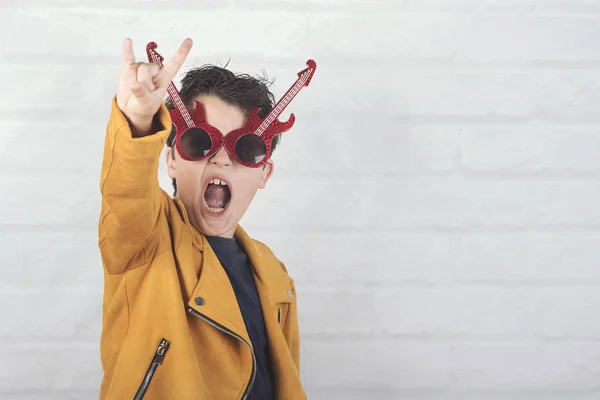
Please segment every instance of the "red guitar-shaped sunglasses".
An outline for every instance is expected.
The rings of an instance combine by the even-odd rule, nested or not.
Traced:
[[[241,164],[253,168],[260,167],[267,161],[271,154],[271,141],[277,135],[287,131],[292,127],[295,121],[293,112],[287,122],[281,122],[277,119],[284,110],[304,86],[308,86],[316,70],[316,63],[312,60],[307,60],[308,67],[298,73],[298,79],[278,102],[264,119],[259,117],[260,108],[256,108],[249,113],[245,125],[224,135],[216,128],[207,123],[203,106],[199,101],[194,100],[195,108],[189,112],[172,81],[168,84],[167,91],[176,108],[169,111],[171,118],[176,130],[176,139],[175,146],[182,158],[191,161],[202,160],[215,154],[223,146],[231,157]],[[162,67],[163,57],[156,52],[157,44],[151,41],[146,48],[149,61],[157,64]]]

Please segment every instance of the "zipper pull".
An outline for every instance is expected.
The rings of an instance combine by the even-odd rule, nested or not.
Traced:
[[[154,358],[153,362],[160,364],[162,364],[163,358],[164,360],[164,355],[168,349],[170,345],[169,341],[165,340],[167,339],[162,339],[160,344],[159,345]]]
[[[281,308],[278,308],[278,322],[280,325],[281,321]]]

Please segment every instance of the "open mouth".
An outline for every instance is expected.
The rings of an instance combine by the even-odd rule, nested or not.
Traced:
[[[214,178],[209,181],[204,193],[204,197],[205,205],[210,212],[217,214],[223,213],[226,209],[231,198],[231,194],[230,189],[227,183],[217,178]]]

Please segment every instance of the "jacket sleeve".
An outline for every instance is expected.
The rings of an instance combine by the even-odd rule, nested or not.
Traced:
[[[99,224],[99,247],[104,266],[109,274],[118,274],[130,269],[146,264],[159,249],[159,218],[166,204],[169,195],[160,188],[158,178],[158,168],[160,156],[171,130],[171,120],[164,103],[155,116],[155,121],[158,131],[145,137],[134,138],[126,118],[117,105],[115,95],[112,102],[110,117],[107,126],[101,172],[100,186],[102,202]]]

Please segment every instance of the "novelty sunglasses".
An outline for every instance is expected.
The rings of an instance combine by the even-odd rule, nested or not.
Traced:
[[[277,119],[303,87],[308,86],[316,70],[316,63],[312,60],[307,60],[307,67],[298,73],[298,78],[268,114],[263,119],[259,115],[261,108],[254,108],[249,114],[243,127],[230,132],[225,136],[216,128],[208,124],[206,120],[204,106],[198,101],[194,99],[194,108],[189,112],[173,82],[168,83],[167,92],[176,107],[169,112],[176,131],[176,137],[175,146],[181,157],[189,161],[198,161],[210,157],[219,151],[224,146],[228,154],[239,163],[248,167],[256,168],[264,165],[271,155],[271,142],[274,137],[289,130],[295,122],[295,117],[292,112],[287,122],[281,122]],[[164,59],[155,49],[159,46],[154,42],[149,42],[146,49],[149,61],[157,64],[161,67]]]

